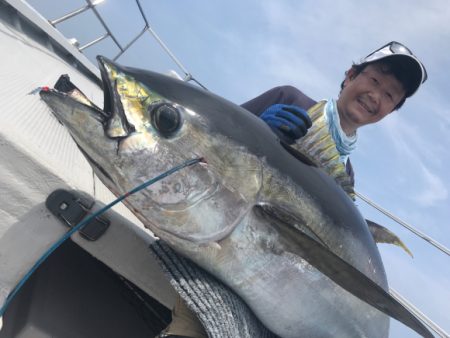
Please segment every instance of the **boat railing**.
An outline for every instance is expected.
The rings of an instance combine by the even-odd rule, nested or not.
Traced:
[[[137,6],[144,22],[144,26],[140,32],[123,48],[96,8],[96,6],[105,0],[98,0],[94,1],[90,0],[85,0],[87,5],[83,7],[54,20],[49,20],[49,23],[55,27],[58,24],[88,10],[92,10],[102,26],[106,31],[106,33],[82,46],[76,46],[80,52],[98,43],[106,38],[110,37],[114,43],[119,49],[119,53],[113,57],[114,62],[129,49],[145,32],[149,32],[161,47],[175,63],[180,68],[184,74],[184,81],[192,81],[196,83],[201,87],[206,90],[208,89],[205,87],[196,79],[193,76],[171,51],[163,41],[151,27],[147,18],[142,8],[140,1],[136,0]]]

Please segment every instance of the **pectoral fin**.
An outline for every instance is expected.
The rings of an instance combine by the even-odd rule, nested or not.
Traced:
[[[369,229],[376,243],[383,243],[392,244],[396,245],[400,247],[405,251],[413,258],[413,254],[408,248],[401,240],[400,238],[388,229],[372,221],[366,219]]]
[[[338,256],[324,245],[302,230],[287,223],[286,220],[292,219],[292,216],[283,214],[283,209],[268,205],[259,205],[255,207],[255,212],[268,219],[273,227],[280,233],[280,237],[286,240],[284,244],[292,250],[292,252],[300,256],[313,266],[340,286],[360,299],[386,314],[394,318],[403,323],[424,337],[433,337],[430,331],[409,311],[400,303],[381,287],[361,272]]]

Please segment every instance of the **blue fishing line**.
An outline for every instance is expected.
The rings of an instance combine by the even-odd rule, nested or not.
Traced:
[[[0,318],[2,317],[11,301],[26,282],[36,270],[51,254],[73,234],[89,222],[129,196],[168,176],[177,171],[186,167],[203,161],[202,158],[189,160],[171,169],[156,177],[151,179],[122,195],[112,202],[86,218],[79,223],[67,232],[44,253],[27,273],[19,282],[8,296],[4,304],[0,310]]]

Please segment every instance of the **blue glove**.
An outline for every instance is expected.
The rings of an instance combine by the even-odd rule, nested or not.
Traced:
[[[261,119],[265,121],[280,138],[283,141],[289,144],[293,144],[298,139],[302,137],[307,133],[307,129],[312,126],[312,121],[305,110],[295,105],[276,104],[268,107],[260,116]]]

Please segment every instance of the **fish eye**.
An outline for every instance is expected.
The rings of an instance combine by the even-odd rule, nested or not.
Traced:
[[[182,125],[182,119],[181,114],[178,108],[168,103],[158,103],[160,104],[151,105],[148,109],[150,115],[151,123],[156,130],[164,137],[169,137],[176,133],[180,129]]]

